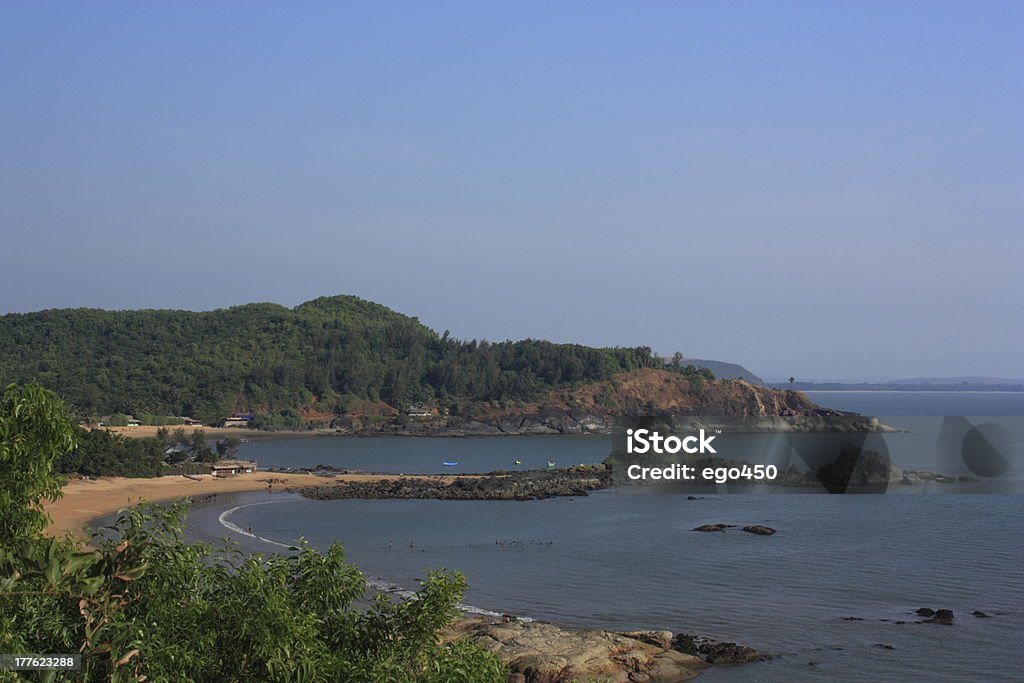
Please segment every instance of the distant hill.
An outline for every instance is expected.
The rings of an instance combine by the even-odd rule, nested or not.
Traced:
[[[62,309],[0,316],[0,384],[36,380],[60,393],[80,416],[122,413],[145,416],[189,416],[208,423],[236,412],[254,413],[259,427],[296,427],[314,420],[329,423],[331,416],[358,414],[394,416],[396,411],[415,412],[425,406],[455,415],[471,413],[476,406],[537,400],[555,389],[608,380],[622,372],[652,367],[709,381],[714,375],[688,365],[670,369],[646,347],[605,349],[535,340],[497,342],[452,340],[389,308],[349,295],[318,298],[290,309],[276,304],[258,303],[211,311]]]
[[[763,380],[759,377],[741,365],[735,363],[713,360],[708,360],[687,358],[683,360],[683,364],[692,364],[699,368],[706,368],[712,372],[716,378],[723,379],[742,379],[753,384],[763,384]]]

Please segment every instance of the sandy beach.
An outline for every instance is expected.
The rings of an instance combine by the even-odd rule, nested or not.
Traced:
[[[233,436],[244,440],[273,438],[314,436],[327,433],[333,433],[332,430],[273,431],[266,431],[241,427],[226,427],[188,426],[181,425],[164,427],[154,426],[116,427],[99,427],[95,429],[104,429],[112,433],[131,438],[155,438],[159,429],[166,429],[172,432],[181,429],[190,434],[197,429],[202,430],[208,439],[215,439]]]
[[[49,535],[58,536],[68,531],[85,538],[84,527],[96,518],[114,513],[123,508],[142,502],[160,502],[187,497],[196,497],[218,493],[253,491],[267,488],[272,478],[274,490],[286,490],[294,487],[322,485],[334,481],[366,482],[399,478],[395,475],[361,474],[347,474],[330,477],[308,474],[290,474],[257,472],[225,478],[215,478],[207,474],[194,479],[179,475],[149,478],[104,477],[97,479],[75,479],[64,485],[62,498],[44,507],[53,520],[47,529]],[[438,479],[450,481],[451,477],[405,475],[408,478]]]

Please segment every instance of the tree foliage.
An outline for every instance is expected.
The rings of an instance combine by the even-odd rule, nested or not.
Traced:
[[[192,416],[209,423],[239,410],[258,413],[257,425],[294,427],[300,425],[303,406],[336,413],[356,409],[363,401],[384,401],[394,406],[433,400],[474,402],[498,400],[532,400],[554,387],[607,379],[623,370],[666,365],[646,347],[602,349],[534,340],[511,342],[460,341],[440,336],[414,319],[353,296],[319,298],[291,309],[272,304],[254,304],[206,312],[158,310],[122,311],[72,309],[0,316],[0,381],[37,381],[65,397],[78,415],[134,414],[155,423],[169,421],[155,416]]]
[[[0,404],[0,451],[4,456],[0,479],[0,501],[23,503],[32,514],[5,516],[0,554],[0,653],[83,653],[83,668],[74,681],[289,681],[314,683],[332,681],[503,681],[506,673],[496,658],[470,643],[439,644],[436,632],[457,614],[456,606],[467,585],[458,573],[432,573],[413,597],[396,601],[381,594],[362,604],[368,587],[361,573],[346,560],[339,544],[322,553],[301,542],[284,555],[248,555],[229,545],[219,549],[182,540],[182,521],[188,504],[138,507],[122,511],[116,522],[93,537],[91,549],[69,539],[46,539],[41,533],[41,501],[54,498],[61,481],[51,467],[59,452],[71,445],[72,433],[58,401],[39,387],[8,387]],[[36,680],[55,680],[55,672],[30,674]],[[20,680],[12,672],[0,673],[0,680]]]
[[[44,501],[53,501],[59,497],[62,480],[52,474],[54,461],[74,447],[74,436],[62,405],[53,394],[37,385],[18,386],[11,384],[0,395],[0,546],[12,543],[23,535],[37,534],[45,527],[47,520],[43,507]]]

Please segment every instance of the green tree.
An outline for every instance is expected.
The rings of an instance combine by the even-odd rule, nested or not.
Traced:
[[[301,541],[285,555],[246,555],[231,545],[221,549],[183,541],[182,526],[187,504],[138,507],[122,511],[114,524],[92,538],[92,550],[70,540],[44,538],[42,501],[57,498],[61,479],[53,472],[54,459],[74,446],[73,432],[58,400],[38,386],[9,386],[0,398],[0,566],[0,652],[83,653],[83,667],[74,678],[87,683],[137,681],[326,683],[330,681],[396,681],[500,683],[508,674],[497,658],[471,643],[439,644],[436,632],[457,614],[457,605],[467,585],[460,573],[431,573],[412,598],[396,600],[379,594],[365,606],[366,580],[346,559],[339,544],[321,553]],[[25,680],[9,672],[0,672],[0,681]],[[55,680],[55,676],[28,674],[28,680]],[[120,443],[114,436],[97,431],[98,437]]]
[[[236,454],[241,443],[240,438],[233,436],[229,436],[215,441],[215,447],[216,453],[219,459],[230,459]]]
[[[0,546],[11,544],[16,540],[38,534],[47,525],[47,517],[43,509],[43,502],[56,500],[60,495],[62,479],[54,473],[54,462],[75,445],[72,428],[61,402],[50,392],[35,384],[22,386],[9,385],[0,396]]]

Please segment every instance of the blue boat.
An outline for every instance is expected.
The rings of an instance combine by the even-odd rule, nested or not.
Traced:
[[[460,463],[456,462],[448,461],[444,461],[441,463],[445,466],[450,466],[448,467],[455,466],[456,466]]]

